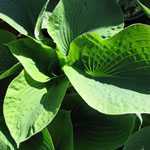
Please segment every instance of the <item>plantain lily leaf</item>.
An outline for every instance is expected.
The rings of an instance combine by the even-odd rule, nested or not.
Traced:
[[[16,142],[18,146],[22,142],[26,140],[38,132],[39,132],[49,124],[53,119],[57,113],[61,104],[62,100],[64,96],[68,85],[68,81],[66,79],[62,78],[58,78],[53,80],[47,85],[43,84],[44,83],[39,83],[30,78],[26,73],[22,72],[19,76],[14,79],[9,86],[4,100],[4,115],[7,126],[12,136]]]
[[[134,128],[135,128],[136,119],[137,119],[135,115],[127,115],[117,116],[105,115],[98,112],[93,109],[86,104],[75,90],[70,89],[70,92],[67,93],[64,99],[63,104],[63,109],[64,109],[71,112],[71,118],[73,127],[74,143],[74,149],[77,150],[85,150],[83,149],[90,150],[113,150],[123,145],[124,143],[132,133]]]
[[[69,111],[61,110],[57,115],[50,125],[48,127],[49,130],[55,145],[56,150],[58,149],[67,150],[73,150],[73,129],[71,119],[71,113]]]
[[[0,30],[0,77],[1,79],[1,74],[5,72],[6,71],[11,67],[17,62],[16,60],[11,53],[5,44],[12,41],[16,39],[16,36],[13,34],[9,32],[2,30]]]
[[[66,55],[68,53],[70,42],[79,35],[85,32],[87,32],[93,30],[98,30],[99,34],[101,31],[101,35],[103,35],[107,29],[109,27],[110,27],[121,24],[123,21],[122,15],[118,5],[117,6],[116,0],[100,0],[102,1],[96,0],[68,0],[60,0],[60,1],[52,13],[52,14],[49,18],[49,23],[47,27],[49,33],[52,37],[56,43],[61,52]]]
[[[37,20],[41,11],[43,7],[47,1],[48,0],[37,0],[39,1],[33,0],[0,0],[0,19],[4,20],[6,22],[22,34],[27,35],[27,34],[32,35],[34,35],[34,29],[36,25]]]
[[[37,150],[55,150],[54,147],[51,136],[49,133],[48,129],[46,128],[44,129],[39,133],[34,136],[29,140],[21,144],[19,150],[34,150],[32,149]]]
[[[150,135],[150,127],[144,127],[144,128],[134,134],[130,137],[126,143],[124,149],[122,150],[149,150],[150,145],[149,141]]]
[[[71,44],[70,53],[68,57],[68,64],[73,66],[64,66],[63,69],[72,84],[77,91],[86,102],[90,106],[99,111],[108,114],[116,114],[137,113],[135,114],[144,113],[150,113],[149,91],[150,91],[149,85],[150,65],[150,25],[145,25],[140,24],[138,25],[134,25],[127,28],[115,36],[107,40],[102,40],[94,35],[90,34],[84,35],[78,38]]]
[[[75,107],[74,108],[71,113],[72,118],[72,122],[74,130],[74,140],[75,150],[85,150],[83,149],[90,150],[113,150],[118,148],[121,147],[131,134],[134,128],[135,122],[136,117],[133,115],[111,116],[102,114],[96,111],[90,107],[85,103],[82,102],[84,101],[80,101],[80,103]],[[81,99],[78,95],[74,96],[75,98]]]
[[[51,48],[45,45],[34,39],[30,38],[23,38],[9,43],[8,46],[12,53],[20,62],[31,77],[35,80],[41,82],[45,82],[49,80],[51,75],[51,74],[48,70],[50,63],[53,62],[54,56],[55,51]]]

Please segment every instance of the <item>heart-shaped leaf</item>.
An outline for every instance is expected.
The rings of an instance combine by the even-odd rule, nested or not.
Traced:
[[[74,87],[81,96],[90,106],[99,111],[104,113],[111,114],[142,113],[150,113],[150,100],[149,102],[150,95],[148,94],[150,90],[149,86],[150,64],[150,25],[145,25],[140,24],[138,25],[134,25],[129,27],[115,36],[107,40],[103,40],[99,38],[95,35],[89,34],[82,36],[78,38],[71,44],[70,53],[68,57],[68,64],[73,66],[66,66],[63,68],[66,74]]]
[[[8,46],[12,53],[20,62],[31,77],[35,80],[40,82],[44,82],[48,81],[51,77],[49,76],[52,76],[48,69],[50,64],[52,63],[54,58],[55,58],[55,52],[52,48],[40,43],[40,42],[34,39],[30,38],[23,38],[9,43]]]
[[[12,136],[18,145],[29,138],[33,135],[40,131],[48,125],[53,119],[57,113],[58,111],[66,91],[68,85],[68,81],[65,80],[67,79],[60,78],[52,80],[48,85],[43,84],[32,80],[26,73],[22,72],[20,75],[13,80],[7,90],[4,102],[4,115],[6,123],[9,129]]]
[[[85,32],[87,32],[93,30],[98,30],[98,32],[102,35],[107,31],[108,27],[110,27],[121,24],[123,21],[122,15],[118,5],[117,6],[116,0],[87,0],[60,0],[60,1],[49,18],[49,23],[47,27],[49,33],[52,37],[56,43],[61,52],[62,52],[67,55],[69,48],[70,42],[79,35]]]

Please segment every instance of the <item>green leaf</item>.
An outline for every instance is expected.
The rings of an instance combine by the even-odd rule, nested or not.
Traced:
[[[42,25],[44,21],[45,23],[46,10],[48,3],[49,5],[49,0],[47,0],[41,11],[37,20],[35,28],[35,32],[33,33],[35,33],[35,37],[40,40],[44,40],[45,37],[44,36],[41,30],[42,30]]]
[[[70,96],[70,100],[75,99],[77,99],[78,103],[72,110],[71,114],[72,122],[74,130],[74,145],[75,145],[74,149],[77,150],[113,150],[118,148],[122,146],[126,140],[127,140],[134,128],[135,122],[136,117],[133,115],[111,116],[102,114],[96,111],[90,107],[84,102],[82,101],[81,97],[77,94],[71,97]]]
[[[102,1],[96,0],[68,0],[60,0],[60,1],[49,18],[49,24],[47,28],[49,33],[57,44],[58,48],[62,53],[66,55],[68,53],[70,42],[79,35],[85,32],[91,31],[94,30],[98,30],[103,35],[107,30],[109,26],[110,29],[110,27],[121,24],[123,21],[122,15],[118,5],[116,4],[116,0],[100,0]]]
[[[15,150],[15,146],[13,146],[13,144],[11,143],[13,143],[8,131],[8,130],[5,124],[4,118],[1,116],[0,117],[0,150]]]
[[[0,75],[11,67],[17,62],[16,60],[11,53],[5,44],[12,41],[16,39],[16,36],[9,32],[2,30],[0,30]]]
[[[38,17],[44,5],[47,1],[47,0],[12,0],[0,0],[0,19],[4,20],[6,22],[22,34],[28,35],[26,34],[33,35],[34,33],[34,28],[35,28]]]
[[[20,72],[21,72],[22,68],[21,64],[19,63],[16,64],[11,67],[11,68],[0,74],[0,80],[1,80],[10,76],[14,74],[16,74]]]
[[[55,118],[52,122],[48,127],[49,130],[52,137],[53,141],[55,145],[56,150],[60,149],[65,150],[73,150],[73,129],[71,119],[71,113],[68,111],[61,110],[56,116]]]
[[[81,96],[87,103],[89,105],[95,109],[101,112],[109,114],[144,113],[150,113],[150,103],[148,99],[150,98],[149,91],[150,93],[149,83],[150,67],[150,26],[146,25],[138,24],[129,27],[115,36],[107,40],[103,40],[91,34],[84,35],[78,38],[71,44],[70,53],[68,57],[68,64],[72,65],[72,67],[66,66],[63,68],[67,76],[74,87]]]
[[[55,150],[53,144],[52,139],[47,128],[46,128],[39,133],[34,136],[29,140],[21,144],[19,150],[34,150],[32,149],[37,150]]]
[[[149,150],[150,144],[149,140],[150,138],[150,127],[146,127],[142,129],[131,136],[126,143],[124,149],[122,150]]]
[[[149,19],[150,17],[150,1],[148,0],[137,0],[138,3],[148,17]]]
[[[64,96],[68,85],[68,81],[66,79],[62,78],[58,78],[53,80],[45,85],[46,84],[39,83],[30,78],[26,73],[22,72],[19,76],[14,79],[9,86],[4,100],[4,115],[7,126],[9,129],[12,136],[18,145],[22,142],[26,140],[38,132],[39,132],[49,124],[53,119],[57,113],[59,109]]]
[[[49,80],[52,76],[48,69],[50,64],[53,62],[55,51],[51,48],[45,45],[34,39],[30,38],[23,38],[9,43],[8,46],[12,53],[20,62],[31,77],[35,80],[41,82],[45,82]]]

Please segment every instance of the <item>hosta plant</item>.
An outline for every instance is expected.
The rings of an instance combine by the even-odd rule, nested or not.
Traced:
[[[150,89],[149,85],[150,67],[150,26],[146,24],[137,23],[124,28],[123,14],[119,5],[116,0],[61,0],[57,2],[46,0],[41,0],[37,1],[33,0],[0,0],[0,18],[17,31],[16,35],[2,29],[0,31],[0,78],[2,82],[5,79],[12,78],[11,82],[8,86],[5,96],[0,95],[2,100],[1,107],[0,141],[0,150],[14,150],[18,149],[23,150],[28,150],[32,149],[39,150],[113,150],[122,149],[129,150],[137,146],[138,139],[149,137],[149,127],[145,128],[139,131],[142,125],[142,114],[150,114]],[[138,1],[139,5],[145,10],[150,10],[144,3]],[[139,147],[149,143],[140,141]],[[135,131],[138,132],[133,135]]]

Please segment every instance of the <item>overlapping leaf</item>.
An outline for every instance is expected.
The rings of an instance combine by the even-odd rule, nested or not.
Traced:
[[[22,72],[20,75],[13,80],[8,89],[6,95],[4,102],[4,115],[6,123],[9,129],[12,136],[15,140],[18,145],[22,142],[26,140],[33,135],[40,131],[48,125],[53,119],[58,111],[61,104],[63,98],[65,94],[68,83],[69,82],[62,78],[56,79],[50,82],[49,85],[42,84],[32,80],[26,73]]]
[[[70,53],[68,57],[69,64],[73,66],[66,66],[63,68],[65,72],[72,84],[81,96],[90,106],[99,111],[104,113],[111,114],[141,113],[150,113],[150,103],[149,101],[150,95],[148,94],[150,90],[149,84],[150,66],[150,25],[145,25],[140,24],[129,27],[115,36],[107,40],[103,40],[99,38],[95,35],[89,34],[82,36],[78,38],[71,44]]]
[[[47,27],[49,33],[52,37],[56,43],[61,52],[62,52],[67,55],[69,48],[70,42],[79,35],[85,32],[87,32],[93,30],[99,30],[99,34],[100,32],[102,36],[108,28],[119,24],[122,23],[122,15],[118,5],[116,4],[116,0],[100,0],[102,1],[96,0],[68,0],[60,0],[60,1],[49,18],[49,23]]]
[[[28,73],[34,80],[42,82],[45,82],[49,80],[51,75],[51,72],[48,71],[49,67],[49,66],[53,61],[54,58],[55,60],[54,50],[51,48],[45,45],[34,39],[30,38],[24,38],[12,42],[8,44],[8,46],[12,53],[20,62]]]

